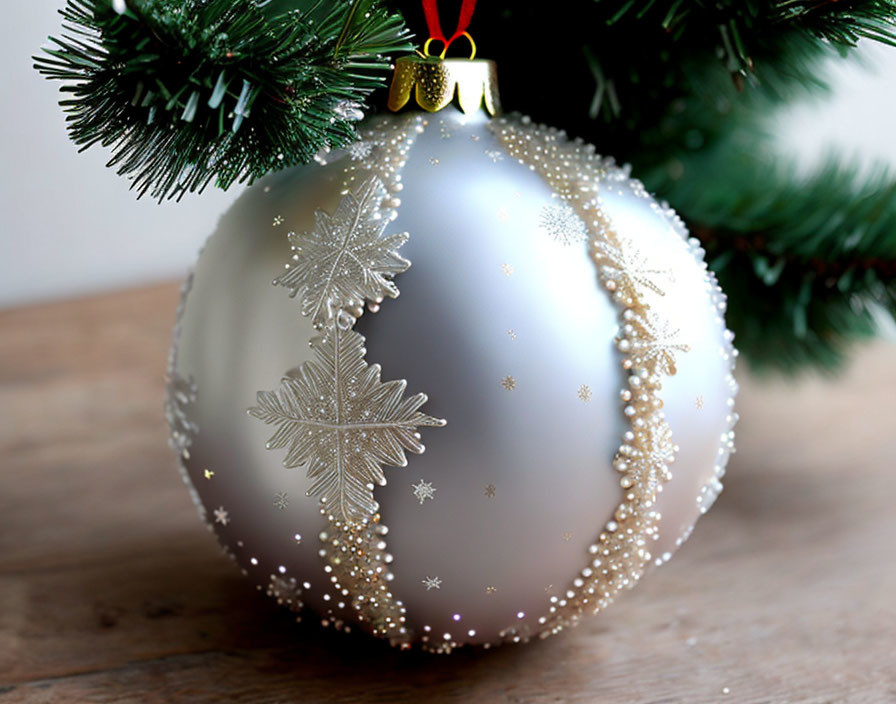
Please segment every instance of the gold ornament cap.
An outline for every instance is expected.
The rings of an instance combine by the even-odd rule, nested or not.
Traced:
[[[485,110],[492,116],[500,113],[500,100],[497,87],[497,70],[495,62],[490,60],[455,58],[445,59],[437,57],[411,55],[397,59],[387,104],[391,111],[398,111],[410,101],[412,90],[418,106],[429,112],[439,111],[451,103],[456,92],[460,108],[466,114],[476,112],[484,102]]]

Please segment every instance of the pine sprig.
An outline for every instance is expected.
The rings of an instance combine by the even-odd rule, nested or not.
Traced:
[[[893,0],[689,0],[651,0],[645,3],[634,0],[595,0],[610,13],[607,22],[610,26],[633,17],[636,21],[661,27],[675,41],[685,41],[691,46],[711,42],[723,57],[729,71],[746,73],[755,69],[752,54],[762,37],[782,31],[799,30],[844,49],[854,47],[861,37],[896,45],[896,26]]]
[[[72,139],[84,149],[96,144],[112,148],[111,166],[132,179],[132,188],[161,200],[204,188],[213,181],[221,188],[258,178],[271,171],[310,160],[320,149],[340,147],[355,138],[353,125],[368,94],[382,83],[390,66],[387,54],[410,49],[409,34],[399,16],[388,12],[378,0],[319,2],[307,11],[293,10],[271,16],[257,0],[129,0],[123,13],[116,12],[108,0],[68,0],[63,11],[64,31],[34,64],[48,78],[61,80],[70,98],[62,101]]]
[[[729,297],[728,323],[755,368],[794,371],[808,363],[830,368],[837,365],[853,340],[875,334],[874,307],[879,306],[896,316],[896,178],[885,172],[862,179],[855,170],[833,162],[812,177],[801,177],[749,149],[749,145],[723,142],[711,150],[684,160],[681,177],[665,189],[687,215],[692,233],[703,242],[709,263]],[[730,182],[724,192],[706,186],[711,177],[724,169]]]

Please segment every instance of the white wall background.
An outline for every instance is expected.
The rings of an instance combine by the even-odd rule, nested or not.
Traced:
[[[40,77],[32,68],[32,57],[44,43],[48,34],[58,32],[62,0],[24,0],[4,3],[5,22],[0,31],[0,155],[0,308],[181,277],[219,216],[240,193],[239,187],[225,193],[210,189],[201,196],[186,196],[182,202],[159,205],[147,197],[137,202],[126,181],[104,167],[106,154],[97,147],[79,155],[65,134],[63,116],[57,104],[59,86]],[[796,154],[805,170],[820,162],[830,149],[857,156],[868,165],[879,159],[896,165],[896,143],[892,127],[896,113],[896,49],[870,45],[862,48],[867,68],[856,62],[834,62],[830,68],[836,88],[834,96],[819,103],[798,105],[774,118],[782,149]]]

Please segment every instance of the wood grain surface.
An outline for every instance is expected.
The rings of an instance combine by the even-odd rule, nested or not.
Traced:
[[[739,450],[731,463],[724,494],[679,554],[606,612],[574,630],[535,644],[436,656],[400,653],[366,637],[322,631],[311,619],[300,625],[251,587],[200,523],[167,447],[162,408],[163,372],[178,289],[170,285],[0,313],[0,702],[836,702],[895,702],[896,687],[896,348],[880,342],[861,349],[839,379],[757,382],[741,371]]]

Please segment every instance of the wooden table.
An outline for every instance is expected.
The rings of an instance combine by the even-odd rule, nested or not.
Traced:
[[[162,375],[177,293],[173,284],[83,300],[2,312],[0,321],[0,702],[717,702],[896,702],[896,348],[879,342],[862,349],[840,379],[760,384],[741,372],[739,451],[730,467],[725,492],[679,555],[605,613],[573,631],[547,641],[443,657],[400,653],[370,639],[322,631],[312,623],[297,625],[249,585],[200,523],[169,454],[162,412]]]

